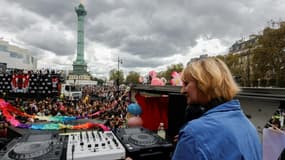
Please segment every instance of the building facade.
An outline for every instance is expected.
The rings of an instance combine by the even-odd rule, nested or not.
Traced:
[[[10,44],[9,43],[9,42],[2,39],[0,39],[0,63],[6,63],[7,65],[7,69],[17,69],[32,70],[36,70],[37,68],[37,59],[33,56],[30,53],[27,49],[24,49],[14,45]]]
[[[229,49],[229,55],[236,56],[238,57],[238,59],[237,63],[232,63],[231,66],[229,66],[232,71],[237,71],[240,73],[234,73],[234,76],[240,77],[239,78],[240,83],[244,86],[251,86],[251,79],[253,71],[252,66],[252,60],[253,54],[252,56],[251,52],[254,48],[258,47],[258,36],[256,35],[250,35],[248,39],[242,39],[235,42]]]

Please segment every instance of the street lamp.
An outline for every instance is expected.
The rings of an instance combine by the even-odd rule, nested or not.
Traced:
[[[118,58],[118,66],[117,79],[117,86],[118,88],[117,88],[119,92],[119,76],[120,76],[119,71],[120,73],[119,65],[123,63],[123,60],[119,58],[119,55]]]

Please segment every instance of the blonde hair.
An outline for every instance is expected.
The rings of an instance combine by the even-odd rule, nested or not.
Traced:
[[[205,95],[206,95],[209,101],[215,99],[220,99],[222,98],[227,101],[233,99],[234,96],[240,91],[239,87],[234,80],[232,75],[226,64],[221,60],[217,58],[205,58],[197,61],[191,62],[183,71],[182,76],[182,80],[186,82],[190,81],[191,77],[197,81],[197,86],[200,91]]]

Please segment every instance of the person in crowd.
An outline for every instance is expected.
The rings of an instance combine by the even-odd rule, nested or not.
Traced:
[[[183,85],[181,91],[186,96],[188,107],[187,105],[188,111],[194,110],[200,115],[196,117],[192,115],[188,116],[189,120],[183,128],[179,131],[178,140],[175,150],[172,157],[172,160],[197,160],[201,159],[222,160],[261,160],[262,158],[261,144],[255,127],[246,117],[241,108],[239,100],[234,99],[234,97],[239,91],[239,87],[235,82],[232,75],[224,62],[217,58],[205,58],[190,63],[183,71],[182,76]]]

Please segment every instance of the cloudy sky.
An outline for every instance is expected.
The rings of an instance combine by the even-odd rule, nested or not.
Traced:
[[[136,71],[144,74],[151,70],[161,71],[171,64],[183,63],[184,65],[192,58],[204,54],[215,55],[227,53],[229,47],[236,41],[251,34],[259,34],[272,18],[275,21],[285,20],[284,14],[285,8],[285,4],[283,0],[82,0],[87,12],[85,19],[85,59],[88,65],[88,70],[94,75],[99,77],[104,76],[108,76],[110,69],[117,69],[118,61],[118,56],[123,60],[123,64],[119,65],[126,75],[130,71]],[[75,59],[77,38],[77,16],[75,12],[74,7],[79,5],[80,0],[0,0],[0,37],[9,42],[28,49],[32,54],[38,58],[38,68],[47,67],[66,69],[72,69],[72,63]]]

